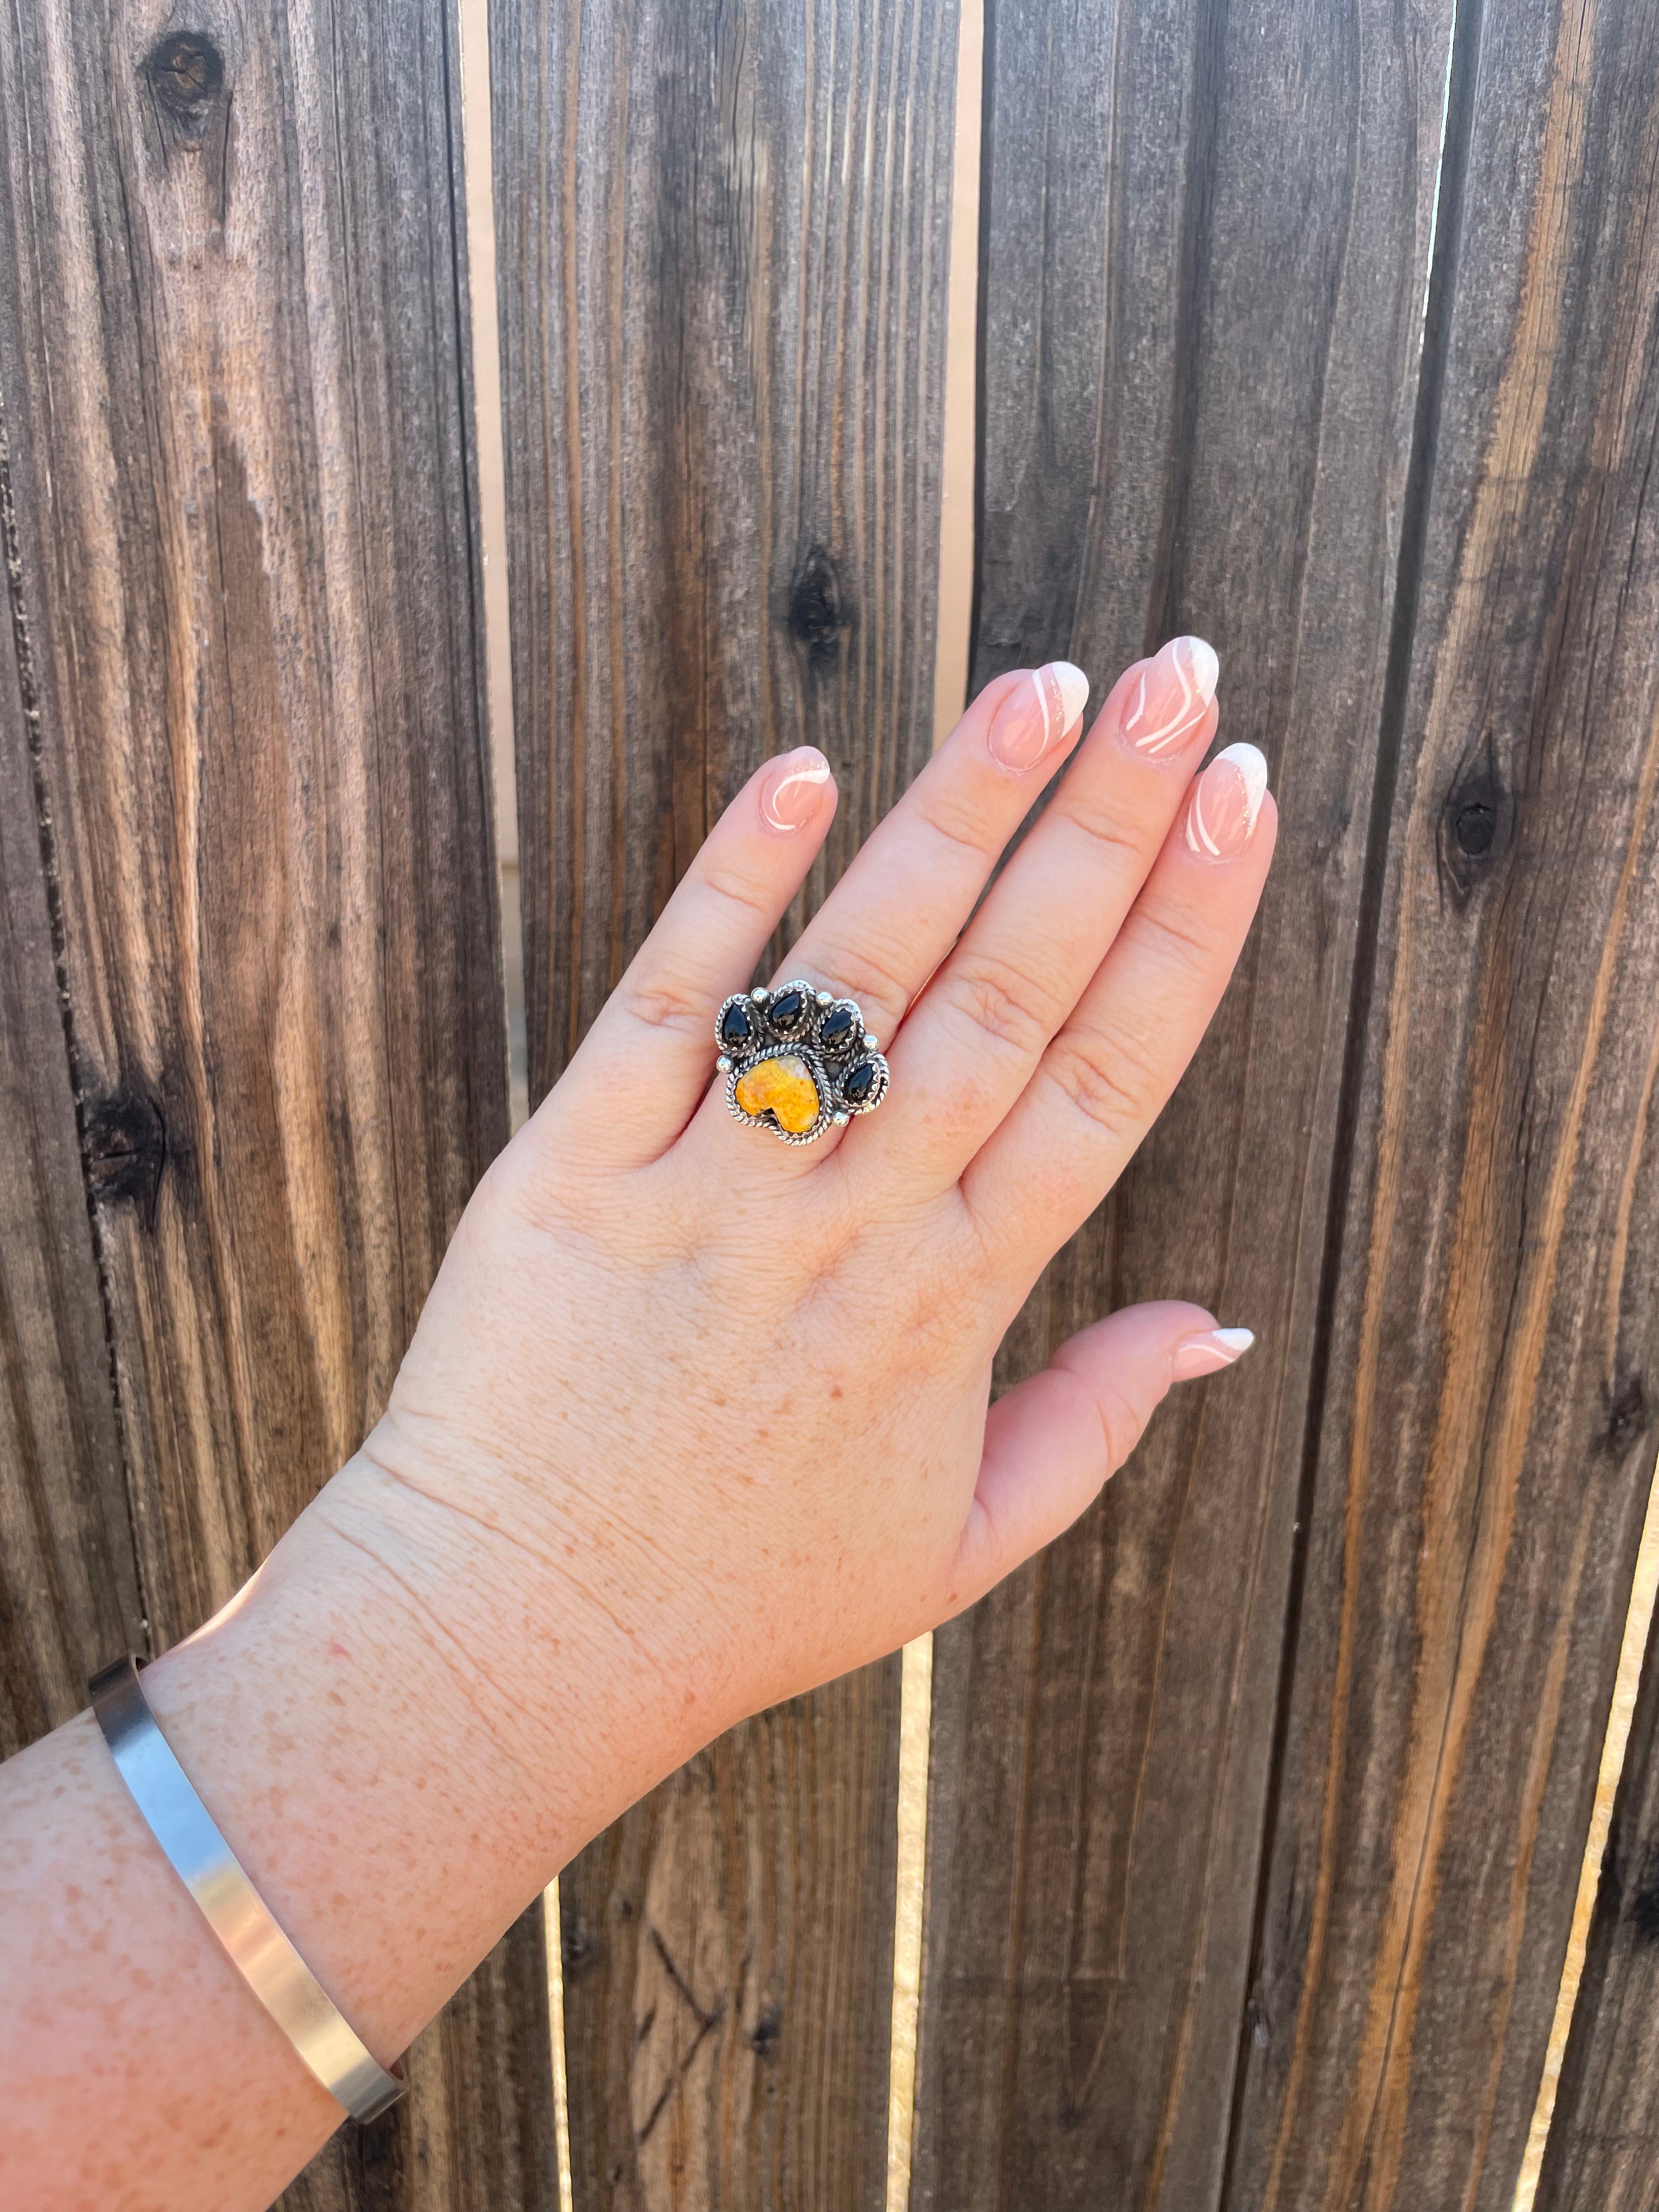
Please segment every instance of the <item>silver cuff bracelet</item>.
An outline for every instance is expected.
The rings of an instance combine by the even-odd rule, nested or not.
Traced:
[[[93,1708],[125,1784],[168,1861],[185,1884],[231,1960],[316,2079],[352,2117],[361,2121],[374,2119],[404,2094],[406,2084],[398,2072],[384,2070],[348,2025],[275,1920],[189,1782],[153,1718],[134,1661],[127,1656],[94,1677],[89,1686]]]

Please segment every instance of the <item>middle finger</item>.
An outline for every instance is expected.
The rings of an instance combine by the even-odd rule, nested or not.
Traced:
[[[890,1053],[893,1091],[879,1117],[857,1130],[857,1151],[872,1164],[881,1152],[901,1163],[907,1179],[952,1183],[1025,1086],[1044,1048],[1075,1006],[1109,949],[1168,835],[1197,763],[1216,732],[1217,655],[1201,638],[1177,637],[1121,678],[1052,801],[915,1006]]]

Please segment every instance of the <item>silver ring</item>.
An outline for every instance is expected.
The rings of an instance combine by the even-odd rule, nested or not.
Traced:
[[[856,1001],[800,981],[732,994],[722,1003],[716,1018],[717,1070],[726,1077],[726,1106],[735,1120],[750,1127],[766,1128],[787,1144],[811,1144],[832,1127],[845,1126],[853,1117],[873,1111],[884,1100],[890,1084],[889,1066]]]

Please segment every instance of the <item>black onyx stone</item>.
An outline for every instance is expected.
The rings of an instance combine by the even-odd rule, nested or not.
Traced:
[[[738,1045],[749,1038],[752,1031],[749,1013],[742,1004],[735,1003],[727,1007],[721,1019],[720,1033],[722,1042],[728,1045]]]
[[[826,1015],[819,1031],[820,1042],[831,1049],[845,1047],[852,1039],[855,1028],[854,1017],[846,1006],[834,1006]]]
[[[867,1100],[876,1085],[878,1071],[873,1062],[866,1060],[860,1062],[849,1070],[842,1085],[842,1092],[847,1100],[853,1104],[860,1104]]]
[[[793,1028],[805,1012],[805,997],[799,990],[787,990],[771,1000],[768,1008],[769,1018],[775,1030],[781,1033]]]

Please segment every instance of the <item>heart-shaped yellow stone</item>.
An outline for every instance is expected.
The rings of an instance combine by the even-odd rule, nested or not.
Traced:
[[[769,1110],[783,1130],[791,1134],[801,1134],[811,1129],[819,1115],[819,1097],[807,1064],[799,1055],[786,1055],[763,1060],[743,1074],[735,1087],[734,1100],[743,1112],[757,1119]]]

